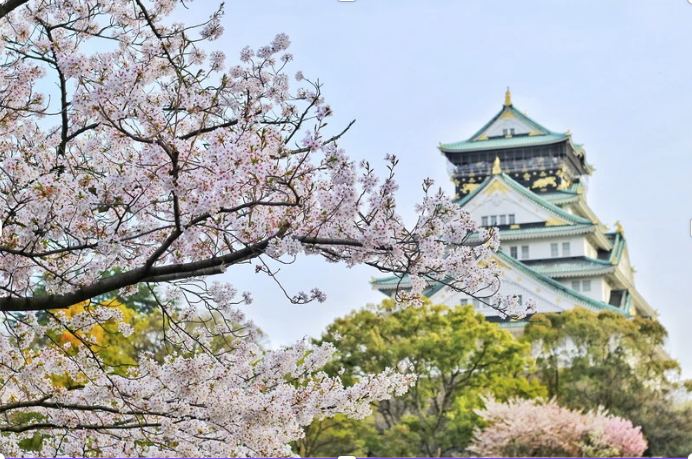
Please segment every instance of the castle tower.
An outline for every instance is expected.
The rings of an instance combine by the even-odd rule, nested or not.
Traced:
[[[500,112],[467,140],[439,145],[439,149],[447,159],[450,174],[455,184],[457,201],[481,225],[500,229],[501,248],[494,258],[502,270],[500,295],[518,295],[521,301],[534,300],[540,313],[559,312],[578,307],[594,311],[609,310],[628,316],[656,317],[656,313],[634,287],[634,269],[630,263],[623,227],[617,222],[615,231],[608,231],[587,204],[586,195],[588,179],[594,169],[587,163],[584,148],[573,142],[570,132],[558,133],[547,129],[516,109],[508,89]],[[435,304],[472,304],[490,320],[503,322],[506,327],[521,327],[524,323],[502,320],[495,310],[486,305],[480,295],[472,296],[452,291],[440,284],[430,283],[425,293]],[[406,289],[408,279],[391,276],[372,280],[372,287],[389,296],[393,295],[397,287]]]

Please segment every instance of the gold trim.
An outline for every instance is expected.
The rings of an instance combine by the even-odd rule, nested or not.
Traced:
[[[512,105],[511,99],[511,95],[510,88],[508,87],[505,95],[505,99],[504,106],[507,107]]]
[[[500,164],[500,160],[498,156],[496,156],[493,167],[492,172],[493,175],[499,175],[502,171]]]
[[[555,217],[551,216],[549,216],[546,220],[546,226],[561,226],[566,224],[565,222],[560,220]]]
[[[465,183],[461,189],[461,191],[465,194],[467,194],[477,189],[480,185],[481,184],[469,183]]]
[[[506,185],[502,182],[498,180],[496,180],[486,188],[483,192],[484,195],[489,196],[493,194],[496,191],[506,195],[508,190]]]
[[[621,234],[624,238],[624,230],[622,226],[618,220],[615,224],[617,232]]]
[[[543,188],[547,188],[549,184],[550,185],[554,187],[556,187],[557,186],[555,177],[547,177],[536,180],[531,187],[532,189]]]
[[[512,224],[511,226],[510,224],[510,229],[519,229],[520,227],[520,225],[518,224]]]

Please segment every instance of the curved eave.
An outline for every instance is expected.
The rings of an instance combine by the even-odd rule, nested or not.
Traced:
[[[610,277],[621,286],[627,289],[632,298],[631,305],[632,303],[638,315],[649,317],[654,320],[658,320],[658,314],[636,289],[632,281],[623,274],[621,270],[615,269]]]
[[[612,273],[615,269],[612,267],[606,267],[599,270],[578,271],[580,270],[555,273],[546,272],[540,273],[546,276],[554,279],[561,278],[568,278],[585,277],[606,275]]]
[[[575,291],[555,280],[549,277],[534,271],[524,264],[501,252],[498,252],[498,256],[505,262],[513,266],[517,269],[560,292],[564,295],[580,303],[582,307],[597,312],[603,310],[607,310],[619,313],[629,317],[629,311],[624,311],[611,305],[598,301],[592,299]]]
[[[604,231],[601,227],[601,225],[599,225],[596,230],[588,235],[587,238],[591,242],[596,246],[604,250],[608,251],[613,249],[613,245],[609,239],[605,235]]]
[[[632,288],[629,291],[633,298],[633,302],[636,310],[640,315],[647,316],[655,320],[658,320],[658,314],[650,305],[641,295],[636,289]]]
[[[580,201],[580,195],[565,194],[564,196],[559,196],[541,197],[545,200],[555,205],[561,205],[573,203]]]
[[[483,140],[468,140],[451,144],[443,144],[437,147],[443,154],[447,153],[451,154],[472,152],[479,151],[489,151],[507,148],[514,148],[538,146],[548,145],[563,142],[569,138],[567,136],[552,133],[547,135],[525,136]],[[523,142],[524,138],[530,141]],[[541,139],[541,137],[549,137],[546,139]]]
[[[596,229],[596,225],[564,225],[560,226],[555,226],[539,228],[545,231],[537,231],[534,233],[521,232],[521,228],[513,230],[500,230],[500,241],[506,241],[528,239],[551,237],[568,236],[586,234],[592,232]]]
[[[608,235],[612,236],[614,240],[611,242],[612,248],[609,259],[612,265],[617,265],[620,263],[623,253],[624,253],[625,241],[624,237],[618,232],[614,233],[607,233],[603,235],[607,239]]]

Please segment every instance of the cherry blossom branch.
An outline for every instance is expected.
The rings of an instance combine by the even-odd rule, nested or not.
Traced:
[[[3,18],[20,6],[21,6],[29,2],[31,0],[6,0],[4,3],[0,4],[0,19]]]

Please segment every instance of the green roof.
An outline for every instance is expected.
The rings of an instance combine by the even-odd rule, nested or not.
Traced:
[[[551,226],[508,229],[500,230],[500,241],[507,240],[508,237],[514,239],[525,236],[530,237],[547,235],[545,234],[569,235],[582,234],[594,231],[597,226],[593,224],[576,224],[572,225]]]
[[[570,185],[570,187],[566,190],[561,190],[549,191],[540,193],[540,197],[545,200],[553,204],[563,204],[574,201],[580,198],[580,196],[583,196],[583,184],[577,182]],[[582,191],[580,194],[580,188]]]
[[[532,270],[538,273],[551,277],[565,277],[573,275],[589,275],[604,274],[613,270],[613,266],[609,261],[591,258],[583,257],[560,258],[534,261],[529,260],[522,262]]]
[[[563,219],[575,224],[593,224],[590,220],[568,213],[559,207],[543,199],[537,194],[531,191],[524,186],[517,182],[504,172],[503,173],[488,176],[475,190],[456,202],[462,207],[486,188],[495,177],[502,180],[511,188],[516,191],[524,197]]]
[[[512,266],[520,271],[552,289],[559,291],[575,300],[599,310],[608,310],[620,313],[629,317],[629,309],[621,309],[600,301],[595,300],[576,291],[538,271],[533,269],[533,267],[513,258],[499,250],[496,254],[500,261]],[[401,276],[391,276],[372,280],[372,285],[376,287],[382,287],[382,289],[395,288],[400,281],[402,287],[406,288],[409,284],[408,275]],[[436,282],[430,284],[423,293],[425,296],[429,297],[441,290],[445,286],[442,283]],[[600,267],[605,267],[609,264],[601,260],[588,259]]]
[[[439,149],[444,152],[449,153],[491,149],[509,148],[513,147],[550,144],[559,142],[568,139],[569,135],[554,132],[549,130],[515,108],[511,104],[505,106],[487,123],[483,127],[467,140],[446,144],[440,144]],[[529,126],[535,135],[522,135],[510,137],[494,138],[482,140],[477,139],[493,124],[502,117],[508,115]]]
[[[610,255],[610,263],[615,265],[619,264],[623,254],[625,246],[625,240],[623,235],[619,232],[612,233],[605,233],[606,237],[612,242],[613,246]]]
[[[581,302],[589,305],[597,309],[609,310],[623,314],[629,317],[629,312],[597,300],[592,299],[572,289],[557,281],[535,271],[528,266],[504,253],[500,251],[496,253],[500,259],[504,262],[511,265],[537,280],[546,284]]]
[[[498,138],[493,138],[486,140],[476,140],[478,141],[467,140],[449,144],[444,144],[439,147],[442,152],[449,153],[457,153],[482,150],[486,150],[545,145],[556,143],[566,140],[569,136],[562,134],[546,134],[548,135],[526,136],[518,136]]]

